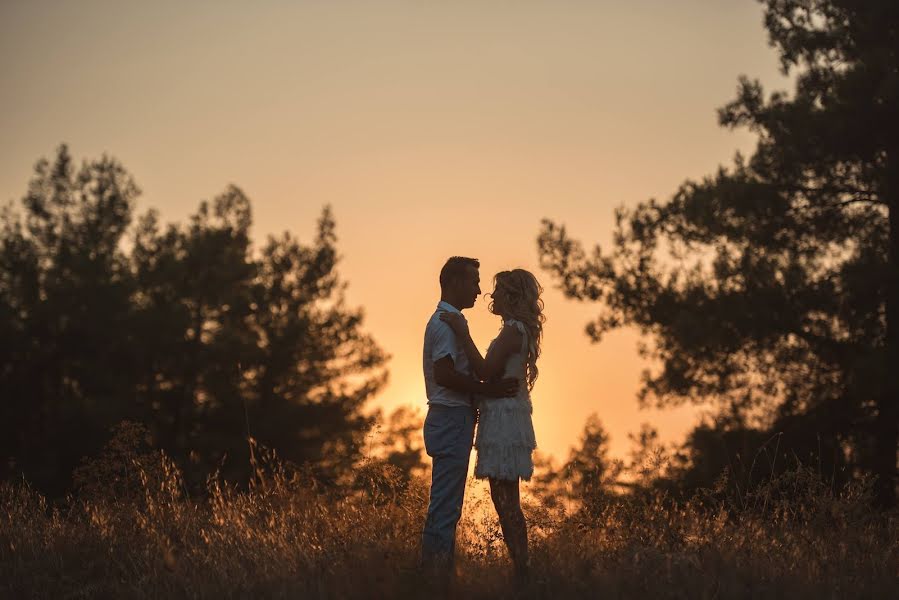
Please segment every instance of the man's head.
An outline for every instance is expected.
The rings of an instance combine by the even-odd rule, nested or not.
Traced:
[[[460,310],[473,307],[477,297],[481,292],[479,285],[479,263],[477,259],[455,256],[447,260],[440,272],[441,299],[451,304]]]

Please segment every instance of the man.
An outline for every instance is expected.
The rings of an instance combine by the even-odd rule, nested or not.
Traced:
[[[439,315],[442,311],[457,312],[473,307],[479,293],[479,260],[470,258],[450,257],[440,272],[441,299],[426,328],[424,340],[423,367],[429,409],[424,424],[424,437],[426,452],[432,459],[432,479],[428,511],[422,538],[422,565],[447,576],[451,571],[454,559],[455,530],[461,514],[477,410],[472,399],[476,393],[494,398],[514,395],[519,385],[514,378],[492,383],[482,383],[473,376],[465,352],[448,324],[440,320]]]

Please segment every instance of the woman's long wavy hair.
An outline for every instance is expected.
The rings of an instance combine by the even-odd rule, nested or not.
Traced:
[[[544,306],[541,296],[543,289],[533,274],[523,269],[498,272],[494,277],[494,288],[488,310],[494,313],[494,301],[497,294],[502,292],[505,302],[503,317],[523,322],[528,335],[528,350],[526,376],[529,391],[533,388],[538,375],[537,360],[540,356],[543,325],[545,321]]]

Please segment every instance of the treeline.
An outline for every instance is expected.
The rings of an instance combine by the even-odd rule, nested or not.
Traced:
[[[59,495],[69,488],[71,472],[84,456],[94,455],[109,438],[112,427],[124,419],[145,423],[157,444],[199,481],[217,467],[230,479],[246,479],[250,470],[248,437],[276,450],[285,460],[312,465],[322,480],[334,480],[354,463],[373,419],[361,407],[386,382],[385,353],[363,329],[363,311],[346,305],[337,266],[335,222],[329,209],[323,209],[314,238],[303,243],[289,233],[269,238],[257,249],[250,238],[251,201],[233,185],[210,202],[202,202],[186,224],[161,225],[155,210],[135,216],[136,183],[120,163],[106,157],[76,166],[64,145],[52,161],[40,160],[21,204],[6,207],[0,217],[0,478],[23,477],[46,492]]]

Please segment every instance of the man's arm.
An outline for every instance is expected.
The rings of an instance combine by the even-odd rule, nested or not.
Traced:
[[[492,397],[506,397],[516,395],[520,383],[515,379],[504,379],[498,382],[486,383],[475,380],[455,369],[452,357],[447,355],[434,362],[434,380],[439,385],[457,391],[480,394]]]

